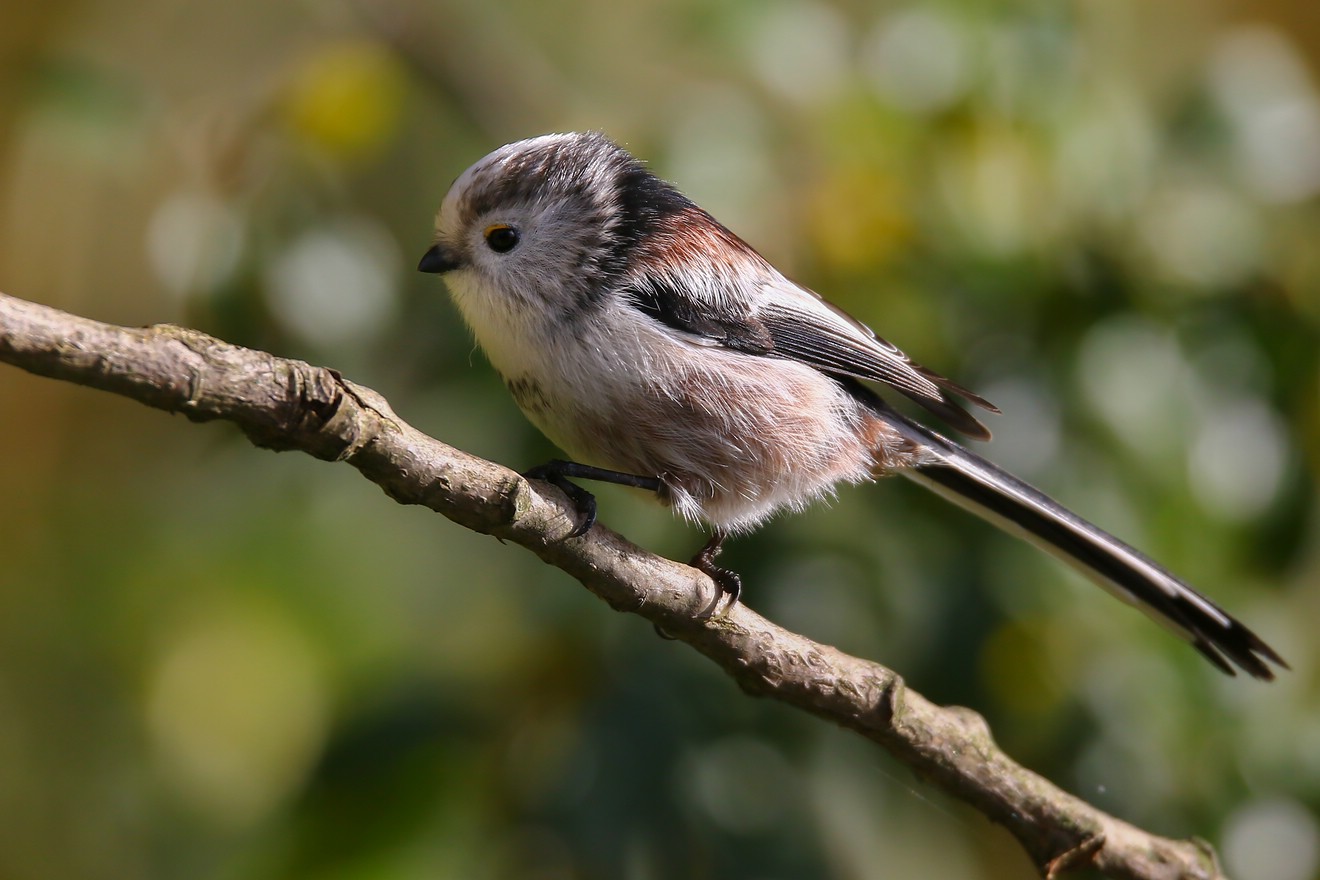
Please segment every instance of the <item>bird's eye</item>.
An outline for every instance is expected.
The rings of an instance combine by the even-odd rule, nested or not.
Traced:
[[[494,251],[501,254],[508,253],[520,242],[520,233],[514,228],[505,224],[495,224],[486,228],[484,235],[487,245]]]

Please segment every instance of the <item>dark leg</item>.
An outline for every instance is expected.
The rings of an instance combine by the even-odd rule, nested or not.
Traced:
[[[580,517],[580,522],[567,537],[578,537],[590,530],[596,520],[596,501],[592,494],[571,482],[568,478],[578,478],[610,483],[657,492],[662,488],[660,480],[655,477],[647,477],[629,474],[564,460],[553,460],[522,473],[525,478],[545,480],[560,489],[574,502]]]
[[[714,560],[721,551],[723,542],[727,537],[727,533],[718,528],[707,543],[691,560],[690,565],[711,577],[721,591],[714,601],[701,615],[702,620],[712,616],[719,607],[721,598],[728,596],[728,602],[725,608],[726,613],[738,602],[742,585],[740,576],[734,571],[715,565]]]

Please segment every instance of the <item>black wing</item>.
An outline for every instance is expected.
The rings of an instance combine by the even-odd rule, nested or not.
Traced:
[[[700,301],[672,286],[650,283],[633,285],[624,291],[630,304],[669,327],[733,349],[759,355],[794,359],[827,373],[885,383],[926,408],[960,432],[976,439],[989,439],[991,432],[953,398],[961,398],[988,411],[999,412],[992,404],[961,386],[911,361],[901,350],[877,336],[867,327],[820,298],[817,294],[786,281],[763,290],[758,302],[733,299],[717,305]]]

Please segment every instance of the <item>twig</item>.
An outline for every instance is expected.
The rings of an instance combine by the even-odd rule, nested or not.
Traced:
[[[884,747],[919,775],[1011,831],[1044,875],[1053,876],[1084,865],[1116,879],[1222,878],[1213,851],[1203,842],[1158,837],[1108,815],[1010,760],[996,745],[982,717],[966,709],[938,707],[910,689],[895,672],[782,629],[740,604],[726,615],[703,621],[698,613],[713,599],[715,586],[696,570],[651,554],[599,524],[581,538],[566,538],[574,524],[574,506],[556,489],[436,441],[400,420],[381,396],[326,369],[225,343],[195,330],[169,325],[135,328],[113,326],[0,294],[0,360],[37,374],[113,392],[196,421],[225,420],[237,424],[257,447],[301,451],[325,460],[345,460],[399,503],[423,505],[473,530],[517,543],[574,577],[617,610],[638,614],[712,659],[751,694],[769,696],[851,729]]]

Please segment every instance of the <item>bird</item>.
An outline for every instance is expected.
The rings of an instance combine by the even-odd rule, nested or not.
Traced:
[[[1184,639],[1221,671],[1270,681],[1287,662],[1254,632],[1151,558],[1075,514],[1036,488],[891,405],[894,394],[913,401],[950,430],[977,441],[991,434],[971,410],[1000,411],[982,396],[927,368],[815,292],[787,278],[748,244],[603,132],[546,134],[504,145],[474,163],[452,183],[436,215],[433,242],[418,264],[419,271],[441,275],[461,316],[525,416],[566,455],[524,473],[562,488],[578,510],[577,538],[595,524],[596,501],[576,480],[603,481],[642,489],[712,535],[690,563],[716,581],[726,612],[741,596],[742,578],[715,561],[727,537],[751,531],[780,511],[798,511],[840,486],[900,474],[1051,553]]]

